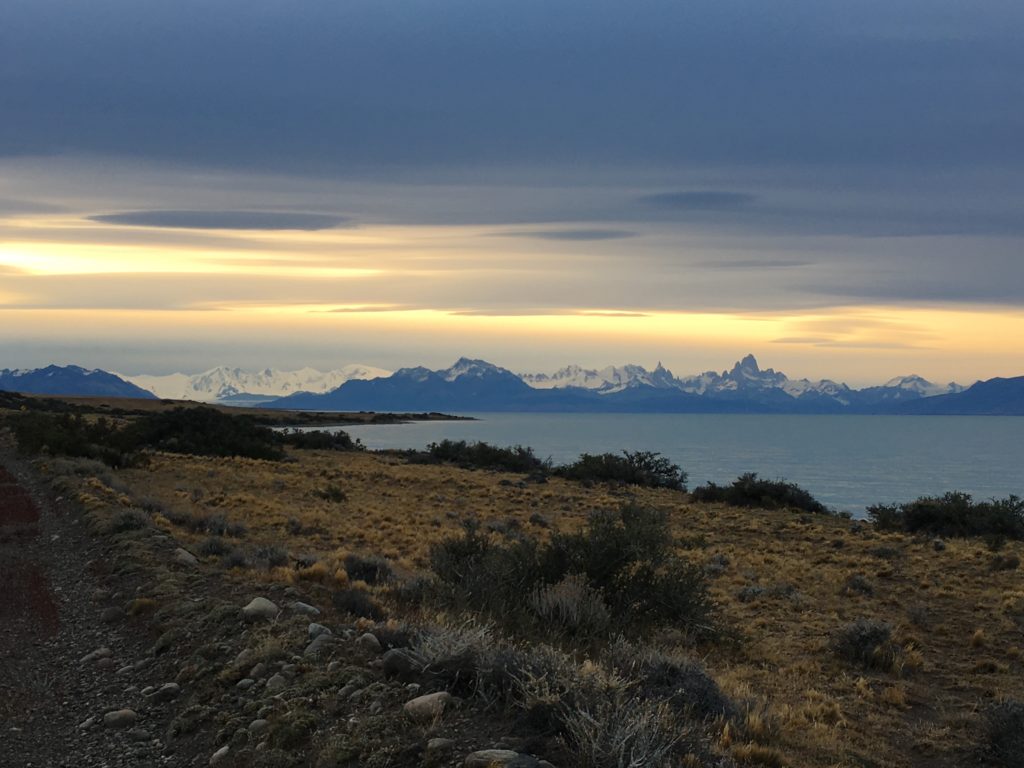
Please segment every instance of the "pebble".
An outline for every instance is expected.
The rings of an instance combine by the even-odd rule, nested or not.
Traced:
[[[224,760],[230,752],[230,747],[226,745],[217,750],[209,759],[209,765],[213,766]]]
[[[140,742],[149,741],[152,737],[149,732],[141,728],[134,728],[128,731],[127,736],[133,741]]]
[[[279,612],[277,605],[268,599],[261,597],[256,597],[242,609],[242,614],[245,619],[249,621],[262,620],[267,620],[275,618]]]
[[[266,675],[267,669],[267,665],[261,661],[252,667],[249,672],[248,677],[255,679],[259,679]]]
[[[235,687],[240,690],[247,690],[255,684],[255,680],[251,678],[245,678],[236,683]]]
[[[265,731],[269,726],[269,720],[260,718],[254,720],[249,724],[248,729],[249,733],[253,735],[257,735]]]
[[[535,758],[509,750],[501,749],[492,749],[475,752],[466,757],[463,768],[539,768],[540,762]]]
[[[97,723],[98,719],[96,716],[91,716],[77,726],[81,730],[87,730],[92,727]]]
[[[112,711],[105,714],[103,720],[105,727],[115,729],[128,727],[134,724],[138,718],[137,713],[130,709],[122,709],[120,710]]]
[[[439,718],[443,713],[447,705],[453,701],[453,697],[446,691],[441,691],[420,696],[407,702],[402,709],[412,719],[419,722],[427,722]]]
[[[119,607],[109,607],[103,611],[101,615],[101,621],[104,623],[114,623],[121,620],[125,617],[124,611]]]

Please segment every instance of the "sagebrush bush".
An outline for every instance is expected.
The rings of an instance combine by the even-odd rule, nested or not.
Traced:
[[[218,556],[226,554],[230,549],[229,545],[219,536],[211,536],[204,540],[197,548],[197,553],[202,556]]]
[[[521,534],[499,543],[472,520],[466,523],[462,536],[447,539],[431,547],[431,568],[453,600],[491,615],[512,626],[562,632],[567,628],[554,623],[558,613],[549,613],[547,623],[539,622],[529,601],[542,590],[575,576],[590,591],[589,600],[599,596],[613,621],[626,622],[637,629],[654,624],[674,624],[698,636],[714,633],[714,610],[702,568],[676,556],[665,513],[628,504],[616,512],[606,511],[592,513],[586,527],[574,533],[557,533],[544,543]]]
[[[580,481],[607,482],[656,488],[665,488],[686,491],[687,473],[667,458],[655,452],[645,451],[623,451],[621,456],[613,453],[595,454],[583,454],[573,463],[555,468],[554,473],[565,478]]]
[[[332,603],[337,610],[361,618],[367,618],[376,621],[380,621],[387,617],[381,607],[366,590],[358,588],[349,588],[332,592]]]
[[[770,509],[792,509],[819,514],[827,514],[831,511],[807,491],[796,484],[781,480],[767,480],[758,477],[757,473],[746,473],[737,478],[730,486],[721,486],[710,482],[693,490],[693,497],[696,501],[725,503],[731,506]]]
[[[1004,499],[975,502],[970,494],[953,490],[940,497],[923,497],[908,503],[893,505],[875,505],[867,508],[869,517],[877,528],[946,537],[985,537],[1024,540],[1024,501],[1013,494]]]
[[[151,521],[149,516],[141,510],[137,509],[128,509],[119,512],[112,518],[107,527],[108,532],[115,533],[142,529],[150,525]]]
[[[348,553],[343,560],[345,570],[352,581],[362,581],[370,585],[384,584],[393,580],[393,571],[389,563],[384,558],[377,556],[369,556],[352,553]]]
[[[275,545],[263,545],[256,548],[253,553],[253,559],[268,568],[282,567],[288,565],[289,561],[288,552],[282,547]]]
[[[860,618],[837,631],[832,637],[832,648],[835,654],[847,660],[869,668],[892,671],[898,666],[903,650],[892,640],[892,628],[889,624],[872,619]]]
[[[558,583],[541,587],[530,596],[529,605],[538,619],[545,624],[552,625],[573,636],[582,637],[607,635],[611,625],[611,618],[608,608],[599,592],[591,587],[581,575],[571,574]]]

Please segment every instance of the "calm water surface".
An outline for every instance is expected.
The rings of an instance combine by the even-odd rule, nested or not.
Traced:
[[[860,515],[869,504],[902,501],[955,489],[967,491],[979,498],[1024,494],[1024,419],[1009,417],[944,417],[655,414],[468,414],[479,420],[468,422],[421,422],[408,424],[344,427],[369,448],[419,448],[446,438],[533,447],[538,456],[564,464],[582,453],[615,452],[625,449],[658,451],[687,470],[691,487],[709,480],[726,484],[743,472],[754,471],[767,478],[784,478],[803,486],[828,506]]]

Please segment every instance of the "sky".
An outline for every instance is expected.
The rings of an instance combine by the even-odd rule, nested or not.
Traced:
[[[791,375],[870,384],[913,372],[941,382],[1024,374],[1024,6],[1019,0],[777,0],[543,0],[244,0],[6,0],[0,21],[0,368],[72,363],[130,373],[197,372],[220,364],[249,368],[445,366],[465,354],[521,371],[550,371],[563,365],[664,364],[680,375],[728,367],[746,352]]]

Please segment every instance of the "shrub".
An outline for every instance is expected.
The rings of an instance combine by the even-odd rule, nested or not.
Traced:
[[[163,451],[204,456],[240,456],[259,459],[280,460],[285,456],[278,446],[279,437],[273,430],[257,424],[250,416],[230,415],[211,407],[179,407],[169,411],[148,414],[138,419],[124,430],[123,441],[128,445],[140,447],[144,446]]]
[[[197,551],[200,556],[218,556],[226,554],[230,549],[227,543],[219,536],[211,536],[206,539],[198,546]]]
[[[128,509],[119,512],[115,515],[108,525],[108,532],[112,533],[116,533],[145,528],[150,524],[150,518],[143,511],[136,509]]]
[[[604,511],[592,514],[586,527],[573,534],[558,533],[542,544],[522,534],[501,545],[481,530],[478,522],[467,522],[462,536],[446,539],[431,549],[431,568],[454,600],[491,614],[510,624],[537,622],[536,607],[529,604],[538,594],[570,577],[576,578],[577,597],[583,600],[581,589],[587,587],[590,616],[596,615],[593,600],[600,596],[612,618],[637,627],[647,624],[676,624],[698,635],[712,634],[714,608],[708,592],[706,579],[700,567],[675,556],[665,513],[628,504],[617,512]],[[551,593],[541,602],[552,610],[557,601]]]
[[[530,596],[529,605],[536,616],[541,622],[556,627],[573,636],[582,638],[607,634],[611,621],[609,611],[599,592],[588,585],[583,577],[578,575],[570,575],[556,584],[541,587]]]
[[[347,494],[338,486],[334,484],[330,484],[323,489],[318,490],[314,492],[319,498],[336,503],[344,502],[347,498]]]
[[[685,491],[687,475],[680,467],[658,453],[646,451],[624,451],[622,456],[610,453],[598,454],[581,454],[575,463],[555,468],[555,474],[577,481],[608,482],[659,488],[667,488]]]
[[[525,473],[546,472],[549,467],[548,463],[536,457],[532,448],[521,446],[504,447],[493,446],[485,442],[452,441],[447,439],[437,443],[432,443],[427,448],[427,459],[434,463],[450,463],[464,468],[479,469],[492,469],[513,472]]]
[[[341,430],[328,431],[324,430],[296,430],[285,430],[279,433],[279,438],[282,443],[299,449],[316,450],[354,451],[365,450],[360,440],[353,440],[349,434]]]
[[[1024,501],[1013,494],[1004,499],[975,502],[969,494],[953,490],[940,497],[922,497],[912,502],[896,505],[875,505],[868,508],[868,515],[878,529],[894,530],[948,537],[1003,537],[1016,540],[1024,539]]]
[[[833,651],[840,657],[868,668],[880,669],[884,671],[891,671],[897,666],[902,650],[892,639],[892,627],[886,623],[875,620],[860,618],[836,632],[832,641]]]
[[[371,585],[382,584],[392,580],[393,574],[391,567],[384,558],[377,556],[367,556],[351,553],[344,557],[344,569],[352,581],[362,581]]]
[[[1011,699],[1007,699],[988,707],[984,714],[988,750],[998,763],[1006,768],[1024,768],[1024,703]]]
[[[378,622],[385,618],[385,613],[366,590],[357,588],[349,588],[336,591],[332,594],[332,603],[337,610],[361,618],[367,618]]]
[[[287,550],[277,545],[263,545],[254,550],[253,557],[256,562],[263,564],[268,568],[282,567],[288,565],[289,559]]]
[[[248,567],[248,557],[245,551],[240,548],[233,548],[222,557],[221,563],[226,569],[240,568],[244,568]]]
[[[618,696],[593,702],[593,708],[568,709],[561,717],[566,742],[582,768],[657,768],[670,765],[670,758],[682,736],[667,704],[663,702],[653,702],[636,697]]]
[[[693,490],[693,499],[700,502],[713,502],[724,503],[732,506],[769,509],[791,509],[820,514],[829,514],[830,510],[812,496],[809,492],[797,485],[783,480],[766,480],[758,477],[756,473],[747,473],[742,475],[729,486],[721,486],[710,482]]]

